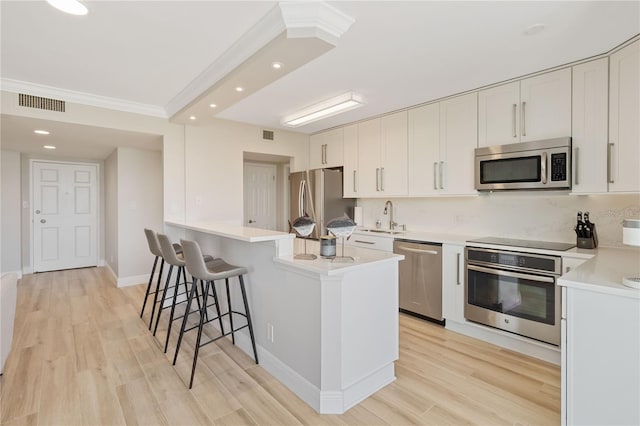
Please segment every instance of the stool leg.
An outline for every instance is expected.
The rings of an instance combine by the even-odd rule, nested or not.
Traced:
[[[189,289],[187,285],[188,284],[186,272],[186,267],[183,267],[183,272],[185,291],[185,295],[188,295],[189,291]],[[199,312],[201,310],[201,306],[200,302],[199,295],[197,288],[196,289],[195,296],[196,296],[196,300],[198,307]],[[192,285],[196,285],[196,281],[195,281],[192,276]]]
[[[181,344],[182,339],[184,334],[188,317],[190,313],[191,304],[195,293],[197,289],[196,282],[197,284],[197,279],[193,285],[187,299],[187,304],[180,331],[177,343],[172,365],[175,365]],[[202,312],[199,313],[202,314]]]
[[[189,385],[189,389],[192,388],[195,371],[197,363],[198,356],[203,328],[205,316],[200,314],[200,320],[196,342],[195,346],[193,362],[191,376]],[[211,281],[207,281],[206,287],[206,291],[203,297],[203,306],[206,310],[207,302],[207,298],[210,285]]]
[[[200,279],[201,289],[204,298],[205,287],[204,282],[205,281],[201,280]],[[204,311],[207,323],[209,320],[208,311],[205,303],[204,307]]]
[[[239,278],[240,286],[244,303],[246,318],[247,316],[248,326],[249,330],[256,364],[258,364],[258,359],[255,341],[254,333],[251,319],[245,287],[243,277],[243,275],[239,275],[238,278]]]
[[[154,302],[152,308],[151,317],[149,323],[149,330],[151,330],[151,327],[153,322],[158,295],[160,287],[161,279],[163,271],[164,263],[165,263],[163,257],[160,265],[160,269],[159,276],[158,276],[156,288],[154,296]]]
[[[223,325],[220,308],[220,307],[214,280],[213,282],[212,280],[211,285],[213,292],[213,294],[217,316],[219,321],[220,329],[221,334],[224,334],[224,330]],[[206,308],[206,302],[205,304],[205,310]],[[208,322],[208,317],[207,320]]]
[[[228,306],[229,316],[231,331],[232,342],[235,346],[235,330],[233,324],[233,314],[231,306],[231,301],[229,285],[229,280],[227,277],[225,280],[227,299]]]
[[[185,269],[181,265],[178,269],[172,302],[172,306],[171,308],[168,327],[165,340],[164,353],[167,353],[168,346],[174,315],[177,298],[178,291],[181,272]],[[186,287],[186,281],[185,283],[185,289]]]
[[[159,256],[155,256],[155,257],[150,278],[146,289],[146,292],[142,308],[140,314],[140,318],[142,318],[143,314],[147,301],[153,280],[153,276],[154,276]]]
[[[155,336],[157,331],[158,326],[162,311],[164,310],[163,305],[166,299],[167,291],[170,285],[170,280],[172,273],[173,267],[175,266],[171,265],[170,264],[169,271],[165,285],[160,302],[160,306],[158,308],[158,315],[157,315],[153,333],[153,336]]]

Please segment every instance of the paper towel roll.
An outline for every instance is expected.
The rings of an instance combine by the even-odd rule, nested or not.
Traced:
[[[356,207],[354,207],[354,217],[353,219],[355,223],[359,226],[363,226],[363,212],[362,207],[358,206]]]

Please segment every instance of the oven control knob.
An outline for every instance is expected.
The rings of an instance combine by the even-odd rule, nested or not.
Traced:
[[[505,317],[504,322],[508,324],[509,323],[509,319],[506,319]]]

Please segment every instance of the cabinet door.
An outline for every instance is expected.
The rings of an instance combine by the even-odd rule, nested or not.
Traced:
[[[435,103],[408,110],[408,152],[409,194],[413,196],[426,196],[433,195],[438,192],[436,175],[438,170],[438,164],[440,155],[439,150],[439,113],[440,103]]]
[[[572,192],[578,194],[607,192],[607,161],[608,113],[608,58],[604,58],[575,66],[572,70],[573,75],[572,118],[572,144],[573,148],[572,163],[573,172],[572,187]]]
[[[358,189],[359,180],[358,171],[358,125],[352,125],[344,127],[343,154],[344,163],[343,186],[343,197],[348,198],[354,198],[359,196]]]
[[[310,136],[309,155],[309,169],[317,169],[323,167],[323,158],[324,136],[324,132],[319,134],[312,135]]]
[[[344,128],[340,128],[334,129],[324,133],[325,134],[324,151],[324,167],[338,167],[343,166],[343,134]]]
[[[382,117],[380,125],[381,129],[380,174],[380,191],[386,196],[408,195],[407,148],[407,110]]]
[[[479,92],[478,97],[479,128],[478,129],[478,143],[480,147],[514,143],[519,142],[520,116],[519,112],[520,86],[520,82],[514,82],[485,90]]]
[[[571,136],[571,68],[560,70],[525,79],[520,82],[520,138],[521,142],[560,137]]]
[[[640,41],[637,41],[610,56],[610,119],[609,124],[609,192],[635,192],[640,191],[640,173],[638,167],[638,160],[640,156],[640,126],[639,121],[640,111]]]
[[[380,131],[380,118],[358,123],[358,172],[359,178],[358,187],[359,197],[372,197],[383,196],[380,192],[379,176],[380,170],[380,146],[381,142]]]
[[[477,192],[474,188],[474,151],[477,146],[478,125],[477,104],[477,93],[472,93],[440,102],[440,158],[438,174],[438,187],[441,194],[459,195],[476,194]]]
[[[463,323],[464,321],[464,246],[453,245],[449,244],[443,244],[443,315],[447,322],[453,321]]]

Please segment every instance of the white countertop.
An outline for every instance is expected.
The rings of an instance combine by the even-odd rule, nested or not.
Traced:
[[[640,276],[640,249],[628,247],[630,248],[597,248],[597,256],[594,257],[558,279],[558,284],[562,286],[609,294],[640,299],[640,289],[636,289],[622,285],[622,277],[627,276]]]
[[[219,222],[209,221],[201,221],[185,223],[186,222],[165,221],[165,225],[192,230],[209,234],[228,238],[248,242],[257,242],[281,240],[291,240],[295,238],[294,234],[257,228],[238,226]]]
[[[377,250],[366,249],[345,245],[344,250],[344,256],[353,256],[354,262],[335,262],[328,258],[322,258],[319,254],[319,241],[307,240],[307,253],[311,253],[316,255],[318,259],[310,260],[295,259],[293,255],[273,258],[275,262],[293,267],[310,272],[329,275],[337,275],[364,268],[376,263],[393,262],[397,262],[404,259],[403,255]],[[304,239],[296,238],[294,242],[294,254],[304,253]],[[338,256],[342,254],[342,247],[339,241],[336,248]]]

